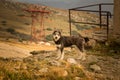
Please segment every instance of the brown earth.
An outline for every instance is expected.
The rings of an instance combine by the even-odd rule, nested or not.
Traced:
[[[21,57],[22,58],[27,57],[31,55],[30,52],[33,51],[46,50],[50,51],[48,50],[54,50],[55,48],[55,46],[51,45],[50,46],[46,45],[41,45],[43,44],[39,45],[41,44],[30,43],[26,44],[14,42],[15,43],[11,42],[6,42],[0,41],[0,57],[6,57],[4,58],[15,57]]]

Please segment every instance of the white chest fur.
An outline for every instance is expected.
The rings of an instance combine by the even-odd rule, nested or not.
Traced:
[[[58,48],[61,48],[61,44],[59,44],[55,46]]]

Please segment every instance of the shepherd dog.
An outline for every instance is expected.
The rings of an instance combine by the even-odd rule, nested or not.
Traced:
[[[52,35],[53,37],[53,41],[55,42],[58,53],[56,54],[58,54],[56,59],[63,60],[64,58],[64,51],[63,51],[65,47],[72,47],[70,46],[75,45],[77,48],[79,52],[77,53],[79,54],[78,59],[85,60],[86,59],[84,51],[84,44],[90,40],[86,37],[87,38],[85,38],[80,35],[78,36],[62,36],[61,31],[59,30],[54,30]]]

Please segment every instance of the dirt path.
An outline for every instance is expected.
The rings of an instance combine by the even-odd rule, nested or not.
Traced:
[[[0,57],[6,57],[4,58],[13,57],[20,57],[21,58],[30,56],[32,54],[29,54],[30,52],[36,50],[34,51],[41,50],[53,50],[56,48],[52,45],[50,46],[44,45],[40,44],[42,45],[34,44],[30,44],[16,43],[4,42],[0,41]]]

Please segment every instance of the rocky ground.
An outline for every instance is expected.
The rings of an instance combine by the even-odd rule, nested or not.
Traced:
[[[116,56],[109,56],[105,55],[107,56],[89,55],[91,54],[87,55],[87,59],[84,61],[79,60],[77,59],[77,55],[73,50],[72,53],[70,51],[66,51],[66,53],[64,61],[65,61],[71,64],[75,64],[80,65],[84,67],[86,74],[87,72],[93,76],[94,76],[94,79],[92,80],[120,80],[120,74],[119,76],[120,70],[120,56],[114,55]],[[43,52],[38,52],[38,54],[33,56],[35,57],[33,58],[39,59],[41,55],[43,59],[50,59],[50,64],[53,65],[61,66],[60,62],[56,60],[55,61],[55,56],[56,52],[55,51],[53,56],[53,51],[47,52],[43,51]],[[40,54],[42,53],[42,55]],[[33,53],[34,55],[34,52]],[[45,55],[46,54],[48,55]]]
[[[120,74],[119,76],[120,70],[120,55],[112,55],[114,52],[114,50],[109,51],[108,53],[111,53],[108,55],[107,53],[105,54],[99,51],[94,51],[94,52],[90,50],[86,51],[87,56],[85,61],[78,60],[77,57],[78,56],[75,50],[67,49],[65,49],[65,59],[60,61],[55,59],[56,57],[57,52],[55,50],[55,46],[46,44],[43,44],[43,43],[38,46],[34,44],[32,46],[28,45],[30,46],[24,44],[24,46],[17,43],[18,44],[2,43],[1,41],[0,46],[0,55],[2,55],[0,59],[0,65],[1,63],[0,70],[0,80],[6,80],[10,78],[10,80],[15,80],[14,78],[15,76],[17,74],[12,74],[15,73],[19,73],[26,74],[28,79],[28,74],[29,76],[29,80],[33,80],[33,78],[36,80],[77,80],[120,80]],[[14,77],[10,77],[10,75],[8,76],[7,74],[11,72],[14,72],[12,73],[11,73]],[[3,77],[4,74],[4,76],[6,75],[8,77]],[[6,71],[2,71],[4,70],[8,70],[8,72]],[[41,47],[39,46],[41,45]],[[5,57],[6,56],[8,57]]]

